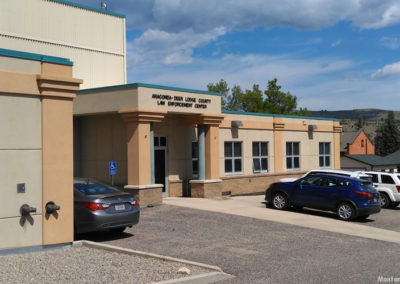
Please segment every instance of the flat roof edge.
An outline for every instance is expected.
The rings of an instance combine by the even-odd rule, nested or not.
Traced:
[[[122,14],[105,10],[91,7],[89,6],[71,2],[70,1],[60,0],[50,0],[50,1],[71,6],[88,10],[101,13],[110,15],[122,18],[126,18],[126,16]]]
[[[316,117],[308,116],[304,116],[285,114],[273,114],[265,113],[247,112],[239,111],[227,110],[223,110],[220,112],[228,114],[248,115],[262,116],[273,117],[277,117],[296,118],[308,119],[323,120],[336,121],[340,121],[340,119],[334,118]]]
[[[14,50],[4,49],[0,48],[0,56],[2,56],[18,58],[37,61],[44,62],[54,63],[59,64],[73,66],[73,62],[66,58],[57,57],[39,54],[20,51]]]
[[[168,90],[174,91],[185,92],[210,95],[221,96],[221,94],[216,92],[213,92],[198,90],[182,88],[173,87],[157,85],[152,84],[140,83],[130,83],[132,84],[127,84],[117,85],[102,87],[97,88],[85,89],[78,91],[78,94],[84,94],[97,92],[106,91],[111,91],[139,87],[150,88]]]

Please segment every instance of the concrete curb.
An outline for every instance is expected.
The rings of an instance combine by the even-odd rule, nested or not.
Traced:
[[[220,267],[216,266],[209,265],[197,262],[160,255],[156,254],[119,247],[106,244],[100,244],[95,242],[84,240],[73,242],[72,246],[75,247],[83,246],[97,249],[101,249],[106,250],[111,252],[115,252],[141,256],[150,258],[154,258],[158,259],[196,266],[212,270],[215,272],[206,273],[192,276],[164,281],[156,282],[152,283],[160,283],[164,284],[175,283],[214,283],[214,282],[232,278],[236,277],[229,274],[224,273]]]

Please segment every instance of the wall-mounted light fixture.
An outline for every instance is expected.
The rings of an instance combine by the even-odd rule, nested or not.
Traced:
[[[308,131],[313,131],[317,129],[318,129],[317,125],[308,125]]]
[[[231,127],[238,127],[243,126],[243,125],[242,121],[231,121]]]

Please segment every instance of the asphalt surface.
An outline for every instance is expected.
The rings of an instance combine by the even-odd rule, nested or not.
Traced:
[[[234,279],[228,280],[223,283],[377,283],[380,277],[400,277],[400,246],[397,244],[290,225],[244,217],[166,205],[144,208],[141,212],[141,219],[139,224],[127,230],[120,238],[95,234],[82,236],[82,238],[107,243],[118,246],[186,259],[221,267],[224,272],[235,275]]]

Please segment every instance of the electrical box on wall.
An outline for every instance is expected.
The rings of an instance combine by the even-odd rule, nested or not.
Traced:
[[[17,185],[17,193],[25,193],[25,183],[20,183],[18,184]]]

